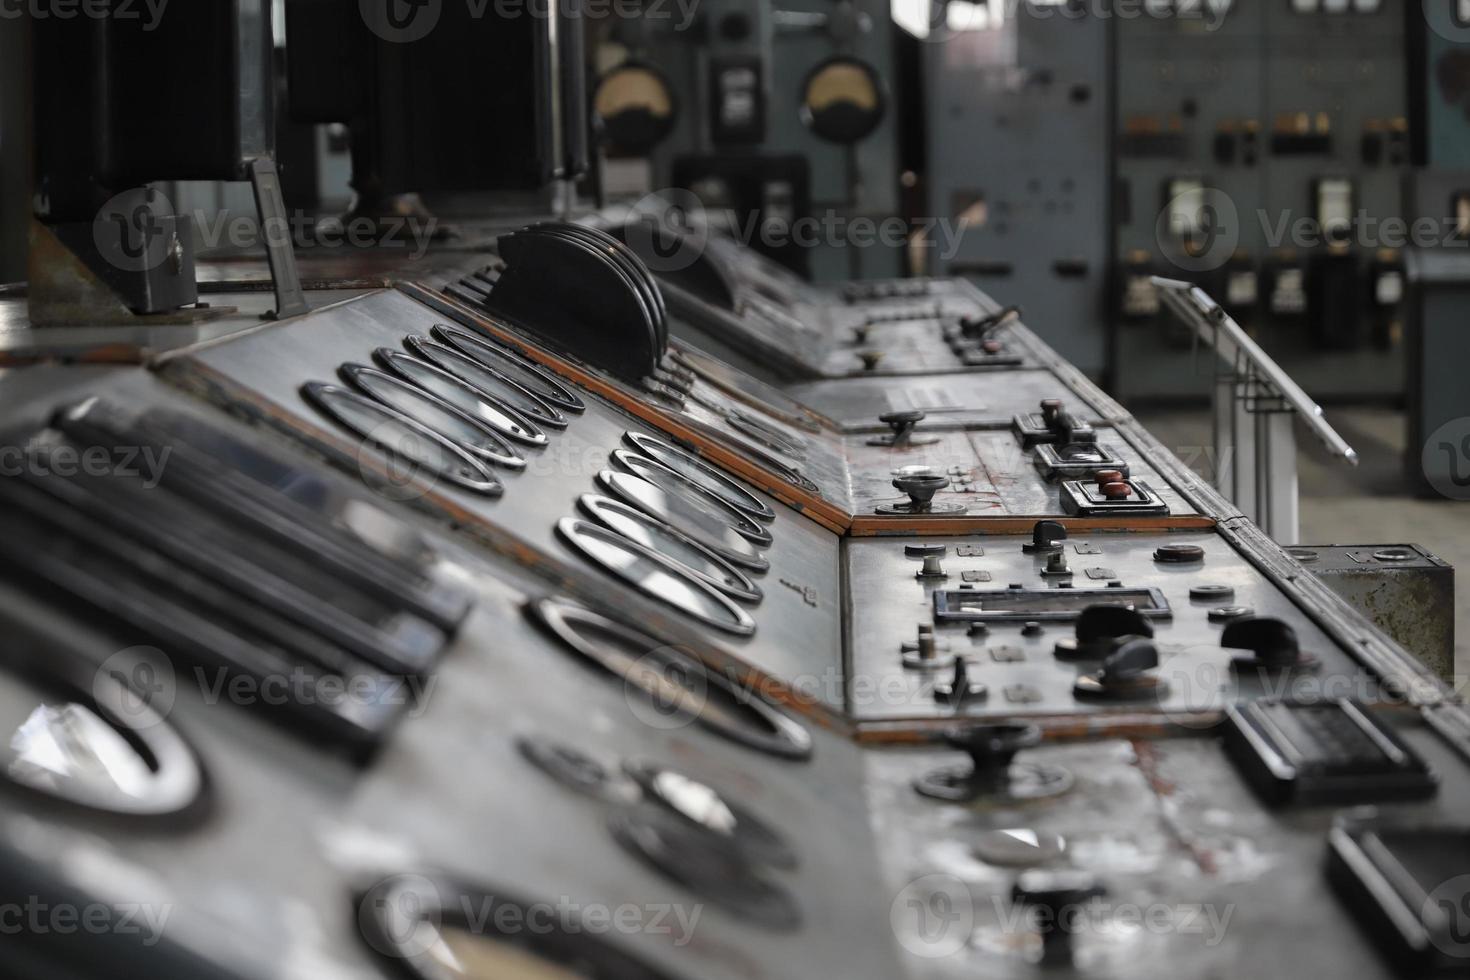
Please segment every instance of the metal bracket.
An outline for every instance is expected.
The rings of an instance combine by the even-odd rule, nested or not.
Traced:
[[[248,173],[260,220],[261,237],[265,245],[276,296],[276,309],[267,318],[281,319],[309,312],[296,263],[289,222],[275,161],[264,157],[251,160]]]

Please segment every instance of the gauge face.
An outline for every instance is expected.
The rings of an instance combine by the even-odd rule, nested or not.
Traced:
[[[625,770],[642,789],[646,796],[663,805],[695,825],[734,842],[756,860],[781,868],[794,868],[798,863],[798,856],[781,834],[741,805],[727,799],[712,787],[678,771],[646,763],[635,762],[625,764]]]
[[[713,627],[739,635],[751,635],[755,629],[755,623],[748,614],[718,590],[686,572],[683,567],[651,550],[601,525],[573,518],[565,518],[558,525],[558,531],[564,540],[596,564],[647,594]]]
[[[617,498],[670,525],[714,551],[719,556],[742,567],[763,571],[770,565],[751,542],[735,530],[724,517],[708,508],[699,506],[677,491],[671,492],[641,477],[619,471],[605,470],[598,475],[599,483]]]
[[[765,521],[775,520],[775,514],[771,508],[733,480],[694,455],[660,438],[640,433],[627,432],[624,439],[644,456],[690,480],[717,496],[724,502],[749,515]],[[634,473],[639,472],[619,457],[619,462]]]
[[[406,495],[419,495],[423,483],[441,479],[467,490],[489,496],[498,496],[503,490],[501,483],[479,459],[433,430],[405,415],[351,390],[318,382],[308,382],[302,389],[304,397],[330,418],[400,465],[390,476],[396,491]]]
[[[71,683],[33,683],[13,673],[0,679],[0,732],[3,736],[3,774],[12,783],[47,796],[100,811],[137,816],[159,816],[186,810],[202,793],[203,777],[197,758],[174,729],[145,700],[145,694],[101,671],[89,680],[90,691]],[[156,685],[159,667],[141,657],[132,670],[118,670],[119,675]]]
[[[871,65],[852,57],[836,56],[819,65],[806,77],[800,111],[801,119],[813,133],[828,141],[841,144],[855,143],[870,135],[880,124],[886,112],[887,102],[881,78]]]
[[[740,509],[728,504],[718,495],[706,489],[699,483],[647,457],[618,448],[611,454],[614,461],[628,471],[661,489],[667,494],[684,498],[688,502],[728,525],[741,535],[759,546],[769,546],[773,541],[768,530]]]
[[[481,459],[490,463],[512,469],[523,469],[527,462],[494,430],[438,399],[428,392],[396,376],[361,365],[347,363],[339,369],[344,378],[368,396],[418,422]]]
[[[511,406],[468,385],[450,373],[427,362],[395,350],[381,348],[374,352],[375,359],[387,369],[405,380],[425,390],[509,439],[529,446],[544,446],[548,441],[545,432],[526,416]]]
[[[586,494],[578,501],[581,508],[597,522],[685,567],[690,572],[733,598],[747,602],[759,602],[763,593],[744,573],[703,545],[674,528],[632,506],[602,495]]]
[[[483,394],[507,404],[540,425],[563,430],[569,424],[566,416],[554,405],[507,377],[445,345],[420,337],[412,336],[405,339],[405,346],[415,355],[434,364]]]
[[[585,411],[585,404],[579,395],[539,366],[517,354],[488,340],[462,329],[442,324],[437,324],[431,329],[435,337],[463,354],[520,384],[538,396],[564,410],[579,413]]]
[[[709,669],[684,651],[644,632],[566,601],[549,597],[529,606],[528,610],[572,650],[665,705],[672,705],[711,731],[752,748],[785,758],[804,759],[811,755],[811,738],[806,729],[757,695],[738,691],[717,671]]]
[[[629,155],[644,155],[669,136],[677,122],[678,106],[673,90],[665,76],[652,67],[634,63],[625,63],[603,75],[597,84],[593,99],[593,108],[600,125],[603,139],[614,152]]]

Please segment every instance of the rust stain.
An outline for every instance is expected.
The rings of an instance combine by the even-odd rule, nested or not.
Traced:
[[[1136,739],[1131,741],[1135,756],[1135,765],[1147,781],[1155,794],[1161,798],[1172,797],[1178,788],[1160,773],[1161,756],[1154,742]],[[1211,849],[1202,846],[1182,832],[1173,819],[1164,814],[1161,822],[1167,827],[1171,837],[1186,851],[1203,873],[1212,876],[1219,873],[1219,862]]]

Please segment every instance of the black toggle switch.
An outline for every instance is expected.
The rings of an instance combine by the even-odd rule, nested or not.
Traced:
[[[1081,907],[1094,898],[1104,895],[1106,891],[1089,872],[1075,869],[1043,870],[1034,868],[1019,875],[1012,889],[1013,900],[1040,913],[1037,923],[1042,944],[1042,964],[1046,966],[1071,964],[1073,957],[1073,936],[1081,914]]]
[[[975,340],[984,340],[995,329],[1021,314],[1021,308],[1015,305],[1011,305],[982,316],[962,316],[959,321],[960,331],[965,337]]]
[[[1076,619],[1075,636],[1059,640],[1055,647],[1055,654],[1060,660],[1102,659],[1109,655],[1124,637],[1136,637],[1153,638],[1154,627],[1147,617],[1132,607],[1098,604],[1085,607]]]
[[[1318,666],[1317,659],[1301,652],[1295,630],[1287,623],[1278,619],[1266,617],[1256,618],[1241,618],[1229,623],[1222,632],[1220,643],[1222,647],[1251,651],[1250,655],[1232,658],[1232,666],[1236,668],[1261,668],[1274,671],[1312,669]]]
[[[1043,553],[1059,551],[1069,536],[1066,527],[1057,521],[1043,520],[1036,523],[1033,527],[1032,538],[1031,542],[1021,545],[1024,553]]]

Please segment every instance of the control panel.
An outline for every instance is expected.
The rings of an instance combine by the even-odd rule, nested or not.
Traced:
[[[694,332],[641,261],[599,231],[534,221],[439,281],[352,292],[305,315],[263,323],[243,314],[216,335],[131,364],[38,363],[4,372],[6,459],[26,464],[0,479],[0,615],[11,638],[0,655],[0,720],[8,730],[0,845],[14,891],[50,905],[154,909],[157,932],[29,933],[0,952],[10,976],[326,975],[691,977],[1068,975],[1272,970],[1309,955],[1302,932],[1323,936],[1315,961],[1388,976],[1369,943],[1403,946],[1399,903],[1453,879],[1406,844],[1406,826],[1458,840],[1470,722],[1444,686],[1203,486],[1132,419],[1012,318],[1003,329],[1025,364],[933,369],[900,378],[744,371],[693,335],[741,348],[751,335],[709,318]],[[920,292],[972,296],[968,288],[881,283],[824,291],[812,308],[868,314]],[[1370,823],[1338,823],[1340,806],[1393,804]],[[905,341],[954,356],[942,324]]]

